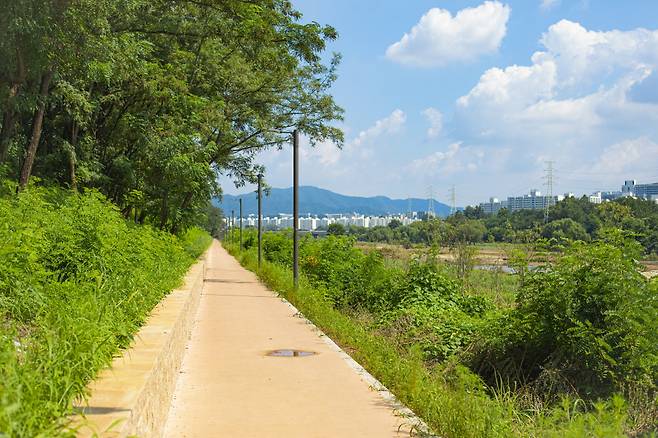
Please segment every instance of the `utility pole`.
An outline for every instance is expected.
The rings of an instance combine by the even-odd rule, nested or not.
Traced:
[[[456,212],[456,189],[455,185],[452,185],[450,193],[451,207],[450,215],[454,215]]]
[[[231,212],[231,219],[230,236],[230,240],[232,246],[235,242],[235,234],[234,230],[235,226],[235,212],[233,209]]]
[[[551,205],[553,202],[553,195],[554,173],[554,161],[546,161],[545,177],[544,175],[545,182],[545,186],[547,187],[547,197],[544,203],[544,222],[547,223],[549,218],[549,213]]]
[[[239,235],[240,251],[242,250],[243,246],[243,202],[242,198],[239,198],[239,216],[240,214],[239,223]]]
[[[296,128],[293,133],[293,277],[295,290],[298,288],[298,278],[299,274],[298,269],[298,242],[299,204],[299,133]]]
[[[258,187],[257,191],[258,205],[258,267],[260,271],[262,256],[262,182],[263,174],[259,172],[258,176]]]

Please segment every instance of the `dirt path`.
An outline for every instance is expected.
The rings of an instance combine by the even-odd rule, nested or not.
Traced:
[[[244,269],[215,241],[210,251],[205,282],[195,326],[188,345],[165,430],[165,437],[378,437],[409,436],[408,421],[396,415],[393,407],[364,381],[342,356],[315,332],[313,327],[295,315],[294,309],[260,284],[254,274]],[[318,353],[308,357],[271,357],[266,354],[275,349],[296,349]]]

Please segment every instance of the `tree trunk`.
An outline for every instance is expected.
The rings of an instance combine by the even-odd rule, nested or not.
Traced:
[[[41,81],[38,106],[34,116],[32,132],[26,153],[25,160],[22,167],[19,182],[19,191],[24,189],[27,185],[30,177],[37,149],[40,141],[46,104],[51,80],[54,73],[50,70],[42,76]]]
[[[2,127],[0,131],[0,164],[6,161],[9,143],[13,133],[14,121],[15,115],[12,106],[12,102],[18,93],[19,87],[19,83],[14,83],[11,87],[7,101],[6,110],[3,117]]]
[[[78,125],[74,120],[71,127],[71,140],[70,142],[71,148],[69,151],[69,167],[70,187],[72,191],[77,191],[77,187],[76,166],[77,159],[76,148],[79,130]]]

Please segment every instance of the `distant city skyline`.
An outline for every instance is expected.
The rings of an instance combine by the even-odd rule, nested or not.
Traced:
[[[658,23],[658,2],[647,0],[554,1],[534,0],[485,1],[461,0],[399,2],[374,0],[350,1],[294,0],[294,5],[304,13],[304,21],[316,21],[336,26],[341,38],[328,49],[344,55],[333,94],[346,111],[343,125],[347,140],[341,152],[331,143],[322,143],[312,150],[303,138],[301,184],[320,186],[341,193],[360,196],[385,195],[395,198],[426,197],[427,186],[433,185],[436,198],[448,203],[451,185],[457,186],[457,205],[476,204],[493,196],[522,195],[532,189],[543,190],[544,162],[555,160],[555,194],[570,191],[585,194],[598,190],[617,190],[618,181],[632,178],[645,182],[658,181]],[[263,152],[257,159],[267,168],[266,179],[272,186],[287,187],[291,180],[290,148]],[[220,179],[226,193],[240,193],[227,178]]]

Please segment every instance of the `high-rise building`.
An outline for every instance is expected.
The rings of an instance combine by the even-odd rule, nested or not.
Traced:
[[[644,184],[639,184],[634,180],[627,180],[622,187],[622,196],[632,196],[649,200],[658,198],[658,183]]]
[[[531,190],[530,194],[516,197],[508,197],[507,202],[507,208],[511,211],[525,210],[529,209],[534,210],[540,210],[544,209],[548,206],[552,206],[563,199],[564,199],[564,196],[550,196],[542,195],[540,191],[535,190]]]
[[[484,214],[495,214],[503,208],[507,208],[507,201],[501,201],[496,198],[492,197],[489,202],[481,203],[479,204]]]

